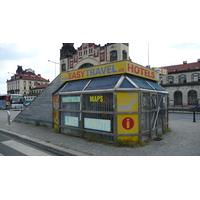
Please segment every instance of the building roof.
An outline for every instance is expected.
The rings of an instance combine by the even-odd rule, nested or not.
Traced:
[[[31,89],[41,89],[45,88],[50,84],[41,84],[43,85],[39,85]]]
[[[192,63],[187,63],[185,60],[184,64],[175,65],[163,67],[164,68],[168,70],[168,73],[183,71],[194,70],[200,69],[200,61]]]
[[[33,73],[26,73],[25,71],[25,73],[18,75],[16,75],[16,79],[25,79],[36,80],[40,81],[38,80],[43,81],[48,81],[48,80],[40,76],[42,75],[39,74],[37,75]]]

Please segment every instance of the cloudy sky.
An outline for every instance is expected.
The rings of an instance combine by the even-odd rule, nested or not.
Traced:
[[[59,63],[59,54],[63,42],[74,42],[75,49],[83,42],[90,42],[103,45],[109,42],[124,42],[129,43],[129,55],[133,62],[146,66],[148,63],[148,43],[149,45],[149,64],[153,67],[158,67],[179,64],[186,60],[189,62],[195,62],[200,58],[199,19],[199,5],[197,0],[186,1],[170,0],[166,1],[154,0],[150,1],[144,0],[137,1],[133,0],[115,1],[109,1],[103,0],[98,5],[94,5],[94,1],[90,0],[80,1],[68,1],[60,0],[47,2],[40,0],[31,1],[19,0],[1,1],[0,26],[0,93],[6,93],[6,82],[11,76],[8,72],[15,73],[18,65],[22,65],[23,69],[32,68],[36,74],[40,74],[45,78],[51,81],[55,78],[55,64],[48,62],[48,59]],[[58,64],[56,72],[58,75]]]
[[[56,64],[47,61],[50,60],[59,63],[59,53],[63,43],[53,43],[49,44],[45,43],[34,43],[30,44],[21,42],[22,43],[0,43],[0,93],[6,93],[6,81],[13,75],[9,73],[15,73],[18,65],[22,65],[24,70],[30,68],[34,70],[36,74],[41,74],[45,78],[51,81],[55,78],[55,66],[56,66],[56,76],[59,72],[59,65],[54,65]],[[144,66],[148,65],[148,45],[149,47],[149,64],[153,67],[158,67],[171,65],[180,64],[184,61],[192,62],[196,62],[200,57],[200,43],[168,43],[164,44],[152,43],[144,43],[129,43],[129,55],[133,62],[135,62]],[[79,47],[82,43],[74,43],[75,48]],[[107,42],[99,44],[103,45],[107,43]]]

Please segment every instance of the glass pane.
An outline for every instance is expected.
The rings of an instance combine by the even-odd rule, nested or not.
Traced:
[[[120,86],[120,88],[136,88],[126,79],[125,78]]]
[[[61,109],[70,110],[80,110],[80,103],[81,99],[80,96],[62,96],[61,99]]]
[[[92,79],[92,80],[88,86],[87,86],[86,90],[91,90],[106,89],[113,89],[121,76],[122,75],[113,75],[115,76],[110,76],[106,77],[96,78]]]
[[[83,110],[101,111],[113,111],[113,94],[111,93],[98,93],[94,94],[84,94],[83,97]]]
[[[142,109],[145,110],[150,110],[150,93],[142,93],[142,103],[141,101],[142,105]]]
[[[80,80],[67,82],[66,86],[65,86],[61,92],[75,91],[79,91],[83,90],[83,89],[89,81],[88,79],[86,80]]]
[[[137,86],[143,89],[155,90],[143,79],[141,79],[130,76],[127,76],[137,85],[139,85]]]
[[[151,83],[151,87],[152,86],[158,91],[165,91],[164,88],[161,87],[161,86],[154,82],[148,81],[147,81],[150,85]]]

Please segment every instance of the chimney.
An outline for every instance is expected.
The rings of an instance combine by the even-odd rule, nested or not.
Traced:
[[[187,61],[183,61],[183,64],[187,64]]]
[[[42,74],[38,74],[39,78],[41,75]]]

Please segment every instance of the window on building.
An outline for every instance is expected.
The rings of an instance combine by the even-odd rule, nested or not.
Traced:
[[[174,94],[174,105],[182,105],[182,92],[180,91],[176,91]]]
[[[66,71],[66,64],[62,64],[62,72]]]
[[[117,60],[117,50],[114,50],[110,52],[110,61],[113,61]]]
[[[187,81],[186,76],[187,75],[183,74],[179,76],[179,83],[186,83]]]
[[[188,93],[188,105],[196,105],[197,97],[197,92],[194,90],[190,90]]]
[[[195,73],[193,74],[192,74],[191,78],[192,82],[200,81],[200,74],[199,73]]]
[[[168,84],[173,83],[174,83],[174,76],[168,76],[167,78],[167,82]]]
[[[124,49],[122,52],[123,58],[123,60],[127,60],[127,53]]]

